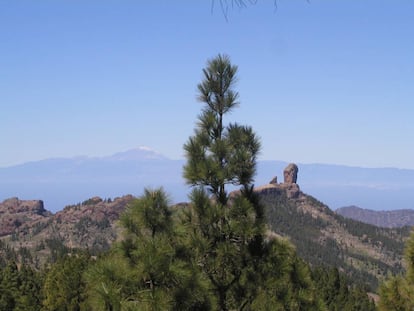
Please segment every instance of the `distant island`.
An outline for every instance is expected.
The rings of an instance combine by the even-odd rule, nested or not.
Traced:
[[[0,168],[0,201],[13,197],[43,200],[46,208],[54,212],[61,210],[67,205],[80,202],[89,197],[115,198],[127,194],[140,195],[145,187],[163,187],[175,203],[186,201],[189,189],[182,177],[182,170],[185,160],[172,160],[147,147],[140,147],[130,150],[103,157],[83,157],[48,159]],[[299,180],[302,190],[316,197],[332,209],[353,205],[375,210],[414,209],[414,170],[390,168],[364,168],[325,164],[298,164],[300,175]],[[266,184],[273,175],[281,175],[288,161],[258,161],[257,175],[255,179],[255,185]]]

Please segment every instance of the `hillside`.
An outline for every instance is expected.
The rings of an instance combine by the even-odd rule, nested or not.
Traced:
[[[369,224],[381,227],[394,228],[399,227],[410,226],[414,226],[414,210],[410,209],[406,209],[387,211],[377,211],[368,209],[364,209],[356,206],[348,206],[337,209],[335,212],[340,215],[344,217],[349,218]]]
[[[43,206],[41,201],[26,201],[15,198],[7,200],[0,204],[0,219],[2,223],[9,223],[6,227],[2,227],[1,241],[2,241],[0,253],[9,253],[6,257],[15,256],[18,261],[39,265],[44,263],[47,258],[53,259],[73,248],[87,249],[93,254],[97,254],[108,249],[114,240],[118,237],[119,231],[116,223],[120,214],[135,197],[128,195],[112,200],[95,197],[74,205],[67,206],[61,211],[55,214],[40,209],[42,214],[34,213],[35,207]],[[13,254],[7,245],[11,245],[17,254]]]
[[[13,233],[18,228],[26,223],[34,223],[41,222],[49,218],[52,214],[44,209],[43,201],[37,200],[28,200],[22,201],[17,198],[10,198],[1,203],[0,204],[0,236],[8,235]]]
[[[409,228],[398,228],[394,229],[382,228],[345,218],[335,213],[322,203],[301,191],[295,180],[288,180],[281,183],[271,183],[256,189],[260,196],[262,201],[266,208],[269,225],[273,232],[289,239],[296,246],[298,254],[313,266],[334,266],[345,272],[355,280],[364,283],[372,288],[376,288],[378,281],[390,272],[395,273],[402,271],[402,257],[405,241],[409,234]]]
[[[381,228],[342,217],[314,198],[302,192],[296,182],[297,166],[295,171],[284,170],[284,183],[278,183],[274,178],[270,184],[255,188],[265,206],[270,230],[276,234],[287,238],[296,246],[298,254],[313,266],[335,266],[356,280],[375,289],[379,281],[390,272],[395,273],[402,271],[402,256],[405,240],[410,232],[408,228],[395,229]],[[112,200],[95,197],[78,204],[72,205],[55,214],[45,211],[40,201],[22,201],[15,198],[0,203],[1,221],[9,226],[2,226],[3,232],[0,252],[8,257],[14,256],[20,261],[41,265],[48,258],[53,259],[73,248],[87,249],[94,255],[109,248],[112,242],[119,237],[119,229],[116,224],[120,214],[135,197],[129,195]],[[16,251],[13,254],[9,246]],[[181,204],[182,209],[187,204]]]

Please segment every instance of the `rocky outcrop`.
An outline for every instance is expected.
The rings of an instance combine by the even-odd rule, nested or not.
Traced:
[[[39,200],[20,200],[15,197],[13,198],[7,199],[0,203],[0,213],[4,213],[8,212],[13,213],[28,213],[40,215],[44,216],[48,216],[50,213],[44,209],[43,201]]]
[[[274,192],[278,194],[286,193],[284,194],[290,199],[295,199],[300,197],[301,193],[299,186],[296,184],[289,184],[283,183],[281,184],[269,184],[258,187],[255,188],[255,192],[259,193],[260,194],[268,194]]]
[[[126,206],[134,200],[132,194],[117,198],[104,200],[98,197],[94,197],[78,204],[65,207],[63,210],[53,214],[45,209],[41,200],[20,200],[17,198],[8,199],[0,204],[0,237],[13,234],[18,236],[19,242],[28,247],[37,242],[59,236],[65,245],[72,247],[92,247],[97,240],[112,242],[116,237],[116,233],[112,227],[119,218],[121,213],[125,210]],[[55,228],[59,228],[57,232]]]
[[[43,201],[39,200],[20,200],[14,197],[6,200],[0,203],[0,236],[8,235],[14,232],[18,228],[26,224],[40,221],[51,216],[51,213],[44,209]]]
[[[278,184],[276,175],[269,183],[270,184],[255,188],[256,192],[264,192],[268,193],[273,191],[281,193],[284,192],[288,198],[297,198],[300,196],[301,192],[299,187],[296,183],[297,180],[298,168],[296,164],[290,163],[284,170],[284,182],[279,184]]]
[[[275,176],[270,182],[270,184],[277,184],[277,176]]]
[[[292,163],[291,162],[284,170],[284,183],[289,184],[295,184],[297,183],[297,179],[298,167],[296,164]]]
[[[285,194],[288,199],[299,199],[303,195],[298,184],[296,184],[298,171],[298,168],[296,164],[291,163],[285,168],[284,173],[284,183],[278,183],[278,179],[275,175],[268,184],[253,188],[255,192],[260,195],[267,195],[271,194],[280,195]],[[236,190],[230,193],[230,198],[240,194],[240,190]]]
[[[134,198],[132,195],[125,195],[125,196],[117,198],[113,200],[104,200],[99,197],[94,197],[76,205],[72,205],[65,207],[62,211],[55,213],[54,220],[55,220],[61,223],[77,223],[80,219],[84,218],[88,218],[95,222],[100,222],[106,220],[112,223],[117,220],[126,207]]]
[[[296,183],[293,183],[289,184],[285,184],[281,186],[284,187],[286,191],[286,194],[288,198],[298,198],[301,192],[299,187]]]
[[[102,199],[98,197],[91,198],[79,204],[67,206],[62,210],[54,214],[44,209],[43,202],[38,200],[26,201],[12,198],[0,203],[0,238],[7,241],[8,245],[17,250],[22,247],[36,252],[41,262],[49,256],[53,247],[62,247],[88,249],[93,253],[107,250],[111,244],[121,234],[121,230],[117,224],[120,215],[135,198],[131,194],[113,199]]]

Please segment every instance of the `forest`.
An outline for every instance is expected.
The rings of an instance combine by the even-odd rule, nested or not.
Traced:
[[[45,265],[32,265],[29,260],[17,260],[31,257],[24,250],[16,251],[4,242],[0,242],[0,310],[109,310],[292,310],[412,310],[414,306],[414,234],[410,237],[406,245],[406,272],[389,278],[378,287],[379,299],[375,300],[366,285],[349,279],[345,271],[336,267],[327,267],[320,263],[310,263],[299,257],[293,243],[271,231],[266,206],[254,190],[254,179],[257,159],[261,146],[259,137],[250,126],[227,122],[226,118],[239,104],[239,94],[236,90],[237,69],[228,56],[220,54],[208,61],[202,72],[204,78],[198,85],[198,100],[203,104],[193,134],[183,146],[187,161],[183,169],[183,175],[191,189],[188,206],[173,206],[163,188],[144,189],[142,196],[134,200],[122,215],[119,222],[123,230],[122,238],[112,244],[108,250],[92,254],[86,250],[65,248],[59,241],[50,240],[48,246],[54,251]],[[286,224],[286,220],[278,222],[278,215],[272,215],[272,228]],[[303,217],[306,222],[318,221]],[[230,192],[235,186],[239,191]],[[385,239],[383,243],[393,243]],[[302,234],[312,235],[311,231]]]

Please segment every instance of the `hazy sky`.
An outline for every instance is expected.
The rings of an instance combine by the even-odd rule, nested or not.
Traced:
[[[228,54],[239,69],[238,89],[242,105],[231,115],[231,120],[252,126],[261,138],[263,147],[261,159],[292,161],[302,163],[330,163],[374,167],[414,168],[414,1],[346,0],[330,1],[280,0],[275,10],[274,0],[258,0],[257,4],[243,9],[231,8],[226,21],[216,0],[214,9],[210,0],[92,1],[69,1],[49,0],[14,1],[0,0],[0,167],[52,157],[68,157],[80,155],[101,156],[145,145],[173,159],[183,158],[183,145],[192,133],[201,104],[196,101],[196,86],[201,80],[206,61],[220,53]]]

